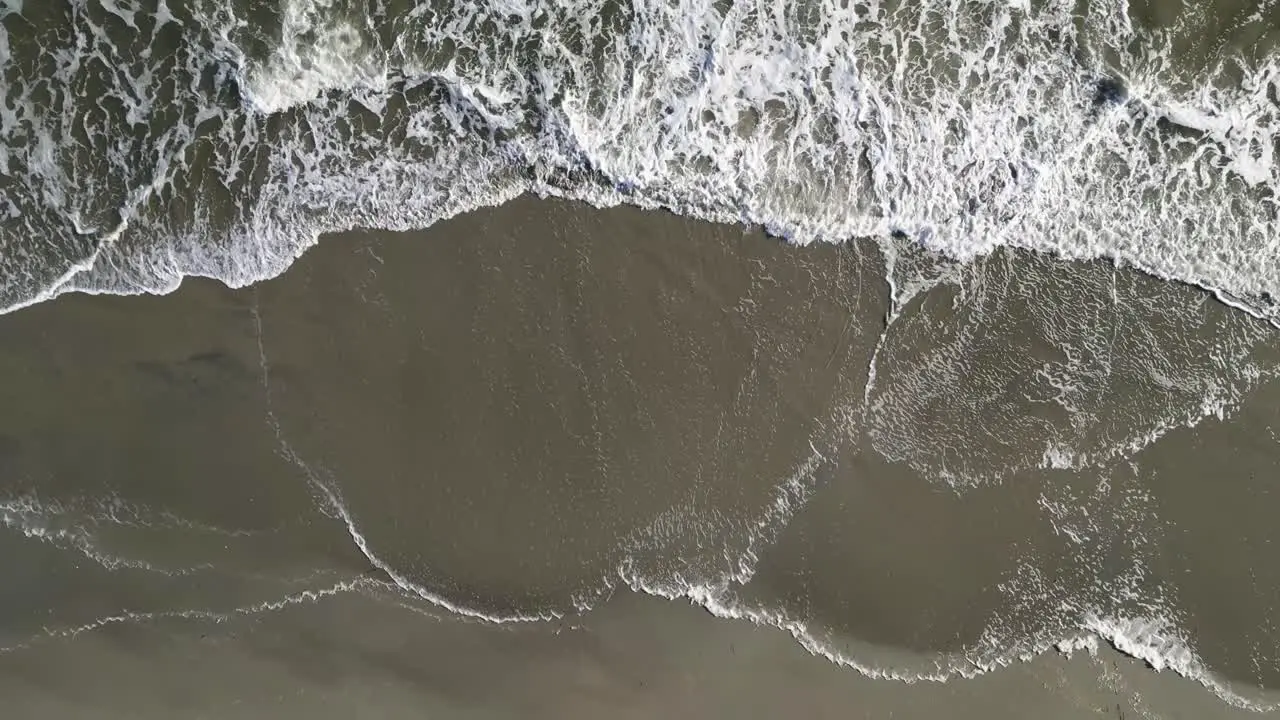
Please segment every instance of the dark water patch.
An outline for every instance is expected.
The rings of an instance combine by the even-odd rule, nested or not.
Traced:
[[[167,362],[161,361],[140,360],[134,364],[137,370],[160,381],[173,391],[203,394],[217,392],[224,393],[233,386],[248,394],[256,394],[261,390],[256,386],[261,380],[261,368],[246,366],[240,359],[223,350],[198,352],[179,360]]]
[[[1128,89],[1121,79],[1113,77],[1104,77],[1095,81],[1095,91],[1093,101],[1095,108],[1104,108],[1122,105],[1127,102],[1129,95]]]

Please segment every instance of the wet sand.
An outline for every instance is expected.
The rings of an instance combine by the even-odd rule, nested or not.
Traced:
[[[8,585],[0,596],[0,687],[25,717],[337,717],[346,715],[480,717],[708,716],[925,717],[1231,717],[1237,712],[1196,683],[1105,650],[1097,659],[1040,652],[1046,643],[1080,634],[1083,616],[1171,616],[1204,663],[1242,688],[1280,681],[1274,617],[1280,577],[1272,572],[1277,350],[1272,331],[1188,289],[1106,266],[1000,254],[970,269],[941,268],[904,247],[896,267],[954,273],[956,281],[892,304],[876,244],[793,248],[758,233],[625,208],[606,210],[525,198],[411,234],[350,233],[327,238],[280,278],[241,291],[194,279],[168,297],[66,297],[0,319],[0,536]],[[944,683],[873,680],[808,653],[788,634],[631,591],[632,586],[670,595],[709,593],[721,612],[763,613],[861,664],[908,676],[1003,662],[1022,651],[1038,655],[973,679]],[[498,625],[434,608],[425,595],[468,615],[518,621]],[[1218,404],[1228,411],[1186,430],[1180,426]]]
[[[422,615],[364,595],[352,594],[215,626],[166,623],[121,626],[0,659],[0,684],[14,717],[103,718],[334,718],[354,716],[480,718],[784,718],[1044,718],[1051,720],[1094,718],[1254,718],[1266,715],[1230,709],[1200,687],[1169,673],[1155,674],[1140,663],[1112,651],[1066,657],[1054,653],[963,682],[907,684],[866,678],[810,655],[780,632],[713,618],[697,607],[627,594],[571,627],[563,625],[510,627],[473,624]]]

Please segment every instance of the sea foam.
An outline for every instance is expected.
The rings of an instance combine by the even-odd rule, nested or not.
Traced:
[[[209,275],[240,286],[280,272],[321,233],[355,226],[418,227],[526,192],[566,196],[602,205],[626,202],[716,220],[759,224],[798,243],[898,233],[936,252],[966,262],[1005,245],[1075,258],[1111,258],[1163,277],[1207,287],[1244,310],[1269,317],[1278,292],[1274,152],[1276,62],[1239,56],[1206,65],[1177,55],[1193,25],[1143,30],[1118,6],[1093,6],[1080,18],[1071,3],[821,3],[815,6],[682,0],[617,7],[597,0],[553,4],[456,2],[438,11],[422,6],[396,16],[378,4],[370,15],[336,0],[284,0],[274,26],[256,29],[251,19],[210,0],[175,20],[187,44],[171,65],[131,68],[108,93],[124,101],[131,117],[84,124],[73,90],[94,59],[119,60],[126,44],[91,2],[68,17],[82,43],[43,50],[60,59],[54,78],[34,77],[19,57],[6,63],[8,118],[7,166],[29,168],[6,191],[6,307],[14,308],[68,289],[102,292],[165,291],[186,275]],[[92,172],[77,165],[77,127],[107,137],[142,118],[157,121],[163,113],[145,98],[170,87],[181,109],[142,146],[121,144]],[[212,141],[211,171],[230,182],[236,213],[200,203],[176,219],[159,211],[211,169],[191,164]],[[34,252],[39,234],[105,236],[131,218],[128,242],[106,253],[68,237],[67,252],[55,259]],[[165,4],[138,0],[111,4],[132,17],[174,18]],[[1098,82],[1123,87],[1121,102],[1099,102]],[[62,102],[42,106],[30,92],[38,85]],[[219,83],[236,89],[237,103],[218,102]],[[85,200],[85,190],[130,187]]]

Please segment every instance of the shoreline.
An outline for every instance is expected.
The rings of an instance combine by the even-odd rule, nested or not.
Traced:
[[[347,235],[378,234],[418,234],[466,215],[496,210],[514,201],[563,202],[597,211],[625,208],[638,211],[663,213],[692,222],[716,224],[750,233],[757,232],[788,247],[803,248],[820,245],[858,247],[874,246],[883,261],[886,249],[895,243],[901,245],[894,253],[923,249],[928,261],[963,268],[983,261],[998,253],[1026,254],[1069,265],[1102,263],[1121,271],[1134,271],[1156,281],[1190,288],[1207,294],[1217,303],[1280,329],[1280,315],[1274,317],[1259,313],[1227,291],[1160,273],[1123,257],[1114,255],[1072,256],[1053,251],[1010,245],[995,246],[985,253],[965,258],[957,258],[909,240],[907,235],[886,226],[880,235],[857,234],[840,239],[816,237],[801,241],[793,233],[776,229],[776,223],[717,213],[689,213],[663,202],[620,192],[616,189],[588,188],[589,192],[567,190],[554,186],[530,186],[487,193],[481,200],[468,200],[442,213],[425,226],[400,223],[385,227],[358,224],[312,231],[310,242],[292,247],[292,259],[282,267],[243,281],[197,271],[183,273],[159,288],[136,288],[126,291],[75,286],[75,279],[93,268],[116,235],[127,231],[127,223],[112,235],[112,240],[98,246],[91,260],[78,263],[62,275],[57,283],[31,298],[0,309],[0,316],[14,313],[58,298],[65,294],[78,294],[128,297],[139,295],[165,296],[177,291],[187,279],[209,279],[235,291],[280,278],[304,255],[311,252],[323,242]]]
[[[602,211],[531,198],[403,236],[371,231],[335,236],[272,281],[235,291],[216,281],[189,283],[165,298],[66,298],[0,320],[0,334],[24,382],[0,389],[12,407],[46,408],[34,429],[14,417],[0,436],[17,438],[16,465],[48,504],[44,524],[111,525],[98,516],[62,518],[74,497],[124,498],[213,527],[256,533],[280,526],[288,540],[245,540],[285,568],[359,568],[367,559],[353,549],[341,521],[316,503],[314,474],[341,491],[337,497],[389,564],[424,584],[490,603],[557,602],[628,555],[648,578],[694,577],[751,556],[755,597],[787,608],[798,588],[826,587],[797,606],[818,622],[880,627],[887,636],[945,646],[990,625],[987,585],[1029,558],[1076,581],[1072,544],[1047,525],[1032,491],[947,487],[904,463],[865,466],[865,439],[811,482],[813,494],[761,549],[754,546],[761,510],[777,505],[778,483],[816,438],[841,437],[864,394],[867,349],[888,342],[894,363],[913,361],[950,296],[923,297],[885,342],[885,288],[875,259],[834,246],[796,248],[748,228],[718,226],[626,208]],[[121,527],[91,541],[155,567],[158,598],[202,598],[176,574],[207,562],[245,562],[175,530],[174,560]],[[915,388],[911,366],[885,365],[873,401]],[[1066,269],[1039,261],[1057,275],[1033,278],[1046,289],[1091,279],[1086,265]],[[1128,291],[1161,309],[1167,289],[1136,277]],[[1162,366],[1174,378],[1200,369],[1172,355]],[[1086,510],[1124,508],[1125,495],[1091,500]],[[1018,482],[1058,482],[1012,463]],[[868,526],[885,507],[904,514],[903,522]],[[1007,537],[1022,539],[1047,559],[1014,553]],[[951,593],[922,596],[912,574]],[[261,602],[265,591],[252,581],[239,602]],[[1003,355],[1025,352],[998,334],[992,341]],[[1110,478],[1145,493],[1150,477]],[[559,460],[545,479],[531,483],[526,472]],[[522,406],[535,413],[505,426],[500,417]],[[78,449],[64,461],[47,450],[60,441]],[[1203,503],[1193,478],[1185,478],[1191,503]],[[624,528],[635,542],[609,550]],[[592,479],[604,456],[609,483]],[[1169,440],[1132,461],[1165,454]],[[1030,661],[1056,668],[1051,650]],[[517,541],[529,545],[528,555],[511,557]],[[595,611],[551,625],[587,622]],[[471,454],[441,457],[473,442]],[[1229,330],[1240,320],[1221,307]],[[604,427],[606,440],[581,440]],[[936,554],[953,545],[957,560]]]

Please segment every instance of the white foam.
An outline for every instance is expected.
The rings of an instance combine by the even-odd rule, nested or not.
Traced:
[[[316,100],[329,90],[350,91],[360,89],[384,92],[388,85],[385,58],[377,49],[367,30],[357,23],[364,18],[347,16],[336,0],[284,0],[280,6],[281,22],[280,37],[266,61],[250,63],[247,74],[246,90],[249,102],[260,112],[277,112]]]
[[[634,576],[625,578],[632,590],[671,600],[685,599],[703,608],[718,618],[744,621],[786,632],[809,653],[870,678],[903,682],[945,682],[957,679],[970,679],[1049,652],[1095,654],[1103,641],[1121,653],[1147,663],[1155,672],[1170,671],[1195,682],[1234,707],[1257,712],[1269,712],[1280,709],[1280,703],[1264,701],[1262,692],[1240,692],[1232,683],[1210,672],[1192,649],[1179,628],[1166,618],[1110,615],[1088,610],[1078,619],[1078,633],[1055,640],[1039,640],[1012,652],[1000,647],[977,648],[961,653],[928,655],[867,644],[845,637],[833,637],[782,610],[768,609],[742,602],[727,583],[711,583],[683,586],[656,585]]]
[[[563,195],[598,204],[661,206],[712,220],[755,222],[799,243],[905,231],[934,251],[966,262],[1006,245],[1077,258],[1110,257],[1158,275],[1212,288],[1248,312],[1271,314],[1260,293],[1280,294],[1278,226],[1263,196],[1277,187],[1270,140],[1279,126],[1267,96],[1280,64],[1247,68],[1238,87],[1222,89],[1217,72],[1180,68],[1163,36],[1141,36],[1119,6],[1090,6],[1081,37],[1072,14],[1075,3],[938,5],[917,2],[891,11],[875,3],[822,2],[811,17],[790,5],[735,3],[725,13],[711,0],[636,3],[618,28],[583,22],[601,9],[598,0],[533,7],[523,3],[458,3],[439,16],[417,11],[403,21],[394,48],[381,48],[371,21],[329,0],[283,0],[278,40],[268,57],[252,58],[227,40],[192,64],[230,61],[241,70],[245,98],[253,112],[301,111],[312,141],[306,150],[287,144],[271,148],[267,184],[242,228],[219,240],[198,228],[137,225],[130,233],[156,232],[155,243],[97,259],[94,269],[9,304],[14,308],[71,289],[110,292],[171,289],[182,275],[210,275],[240,286],[279,272],[321,232],[366,224],[397,229],[431,224],[456,212],[526,192]],[[409,134],[435,151],[422,155],[339,134],[347,102],[324,95],[345,90],[375,111],[397,92],[393,75],[412,86],[429,78],[449,85],[453,100],[413,109]],[[1133,101],[1128,108],[1093,109],[1094,79],[1105,72],[1126,78]],[[1118,67],[1084,66],[1069,47],[1086,43],[1116,55]],[[213,38],[233,38],[241,22],[229,13],[208,13]],[[253,122],[227,135],[228,147],[270,141]],[[1153,121],[1160,116],[1206,133],[1205,139],[1176,138]],[[604,183],[565,180],[586,168]],[[578,36],[598,57],[557,40]],[[470,128],[443,118],[478,118]],[[31,174],[57,181],[54,167]],[[432,54],[453,48],[447,63]],[[172,17],[162,2],[153,14]]]
[[[114,625],[140,624],[161,619],[178,619],[206,623],[224,623],[238,616],[252,616],[281,611],[297,605],[315,604],[339,595],[367,590],[376,583],[366,578],[359,577],[354,579],[341,581],[329,586],[307,589],[276,598],[246,606],[223,610],[196,608],[146,612],[126,611],[113,615],[102,616],[73,627],[55,628],[46,627],[41,634],[16,644],[0,647],[0,655],[31,648],[42,642],[53,640],[68,640]]]
[[[638,576],[624,577],[631,590],[670,600],[687,600],[721,619],[742,621],[786,632],[809,653],[870,678],[910,683],[970,679],[1049,652],[1058,652],[1068,655],[1082,651],[1095,655],[1102,641],[1124,654],[1144,662],[1157,672],[1170,671],[1195,682],[1231,706],[1264,713],[1280,709],[1280,704],[1264,701],[1258,692],[1244,694],[1205,667],[1176,625],[1164,618],[1108,615],[1092,611],[1083,613],[1078,623],[1079,632],[1056,640],[1039,640],[1014,652],[1003,652],[998,648],[976,649],[953,655],[916,653],[864,643],[845,637],[830,637],[824,632],[782,610],[769,609],[743,602],[726,583],[707,583],[682,586],[656,585]]]
[[[139,558],[114,554],[107,551],[92,531],[68,517],[68,512],[55,503],[41,503],[32,496],[0,501],[0,526],[17,532],[27,538],[42,541],[60,549],[77,552],[108,571],[134,570],[174,577],[185,576],[212,569],[212,563],[199,563],[188,567],[166,568]]]
[[[1066,654],[1081,650],[1096,654],[1099,638],[1122,653],[1145,662],[1156,672],[1171,671],[1199,683],[1230,705],[1243,709],[1259,712],[1268,712],[1280,709],[1280,705],[1249,697],[1237,691],[1231,683],[1209,671],[1188,643],[1181,630],[1166,618],[1133,616],[1127,617],[1105,617],[1090,613],[1084,617],[1081,625],[1086,634],[1060,641],[1055,647]]]

